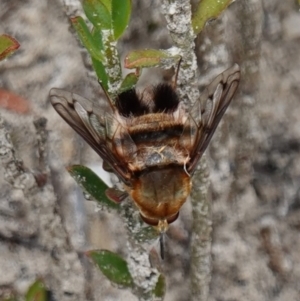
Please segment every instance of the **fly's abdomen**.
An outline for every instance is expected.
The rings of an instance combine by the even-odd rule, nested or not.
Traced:
[[[182,166],[171,166],[161,169],[147,171],[139,176],[134,182],[130,193],[137,206],[139,207],[141,213],[144,217],[159,221],[160,220],[166,220],[176,215],[187,198],[190,192],[191,187],[191,183],[189,175],[184,170]]]

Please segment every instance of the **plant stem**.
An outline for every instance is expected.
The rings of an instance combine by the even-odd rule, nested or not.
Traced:
[[[210,201],[208,197],[208,187],[209,183],[207,166],[205,157],[203,157],[200,162],[198,169],[193,178],[192,203],[192,210],[193,220],[191,244],[191,295],[187,300],[199,300],[203,301],[207,299],[210,279],[210,258],[211,236],[211,210]],[[178,92],[182,98],[189,107],[199,99],[199,91],[197,87],[197,64],[195,52],[195,45],[194,41],[195,37],[191,24],[191,6],[189,0],[162,0],[162,9],[167,21],[167,25],[174,43],[178,50],[178,52],[182,57],[181,69],[178,78]]]

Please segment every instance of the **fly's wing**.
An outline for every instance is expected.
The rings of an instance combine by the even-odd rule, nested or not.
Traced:
[[[113,154],[106,141],[106,118],[103,117],[99,108],[90,101],[76,94],[59,89],[53,88],[50,92],[50,99],[51,103],[60,116],[81,136],[85,139],[85,140],[96,152],[103,160],[108,162],[108,163],[116,174],[125,184],[129,184],[128,172],[126,172],[126,168]]]
[[[231,101],[237,89],[240,79],[240,68],[236,63],[234,66],[228,69],[216,77],[209,85],[201,95],[199,101],[197,101],[189,113],[189,117],[187,121],[188,125],[186,127],[192,137],[192,147],[190,153],[190,160],[187,165],[187,171],[192,174],[198,162],[208,145],[219,123]]]

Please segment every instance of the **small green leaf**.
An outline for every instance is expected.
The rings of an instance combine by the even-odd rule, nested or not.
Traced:
[[[108,89],[108,78],[104,65],[99,61],[93,58],[92,57],[92,61],[93,67],[100,82],[102,87],[107,91]]]
[[[97,58],[93,58],[92,56],[92,59],[93,67],[101,84],[103,88],[107,91],[108,87],[108,77],[104,66],[101,59],[101,61],[100,62]],[[102,37],[102,33],[100,29],[95,27],[94,28],[92,31],[92,34],[93,40],[96,45],[99,45],[99,47],[101,50],[105,48],[104,47]]]
[[[103,50],[104,48],[102,36],[102,32],[101,29],[94,27],[92,30],[91,34],[92,34],[93,43],[96,45],[97,45],[97,49],[99,49]]]
[[[105,0],[104,3],[100,0],[84,0],[83,3],[83,8],[87,17],[94,26],[100,28],[104,30],[107,29],[111,29],[111,14],[109,10],[106,5],[109,3]]]
[[[195,34],[199,34],[201,32],[205,25],[207,21],[211,19],[216,18],[223,12],[232,1],[233,0],[202,0],[198,5],[198,6],[192,18],[192,24]]]
[[[37,280],[30,286],[26,294],[25,300],[28,301],[47,301],[47,291],[45,286],[42,280]]]
[[[168,52],[168,51],[152,49],[145,49],[141,50],[133,51],[126,56],[125,61],[125,67],[129,69],[138,68],[149,67],[153,67],[158,66],[164,63],[169,62],[177,61],[180,59],[180,55],[173,55]]]
[[[114,33],[114,37],[116,41],[121,35],[122,35],[128,25],[130,17],[131,11],[131,0],[112,0],[111,6],[112,8],[112,25]]]
[[[0,60],[2,60],[6,58],[10,55],[20,47],[20,44],[13,38],[5,34],[4,34],[0,36]]]
[[[134,88],[139,78],[137,74],[135,73],[131,73],[127,74],[121,85],[120,90],[119,88],[119,93],[121,93],[131,89]]]
[[[111,208],[115,209],[119,208],[119,205],[113,202],[106,197],[105,191],[108,187],[92,170],[87,167],[79,165],[74,165],[67,168],[67,169],[70,174],[80,186],[84,188],[86,192],[90,194],[97,201],[101,204]]]
[[[97,35],[97,40],[93,37],[89,30],[89,29],[86,24],[82,17],[73,17],[75,18],[71,18],[71,22],[75,29],[83,45],[88,51],[92,58],[96,59],[99,61],[103,61],[104,57],[101,51],[102,49],[103,51],[103,44],[101,39],[101,35]]]
[[[166,291],[166,282],[165,278],[161,273],[156,284],[155,289],[154,287],[153,293],[154,297],[158,298],[162,298],[163,299],[165,295]]]
[[[89,251],[87,254],[97,265],[105,276],[114,283],[123,287],[132,287],[133,281],[130,273],[128,269],[127,262],[117,254],[107,250],[96,250],[92,251]]]

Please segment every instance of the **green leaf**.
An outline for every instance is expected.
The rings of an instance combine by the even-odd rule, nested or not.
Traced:
[[[92,61],[93,67],[100,82],[102,87],[107,91],[108,89],[108,78],[104,65],[99,61],[93,58],[92,57]]]
[[[105,191],[108,187],[92,170],[87,167],[79,165],[74,165],[67,168],[67,169],[70,174],[80,186],[84,188],[86,192],[90,194],[97,201],[101,204],[111,208],[115,209],[119,208],[119,205],[113,202],[105,196]]]
[[[101,29],[100,29],[96,27],[95,26],[92,30],[91,34],[92,34],[93,43],[96,45],[97,45],[97,49],[99,49],[103,50],[104,48],[103,40],[102,37],[102,33]]]
[[[93,37],[89,30],[89,29],[86,24],[82,17],[73,17],[75,18],[71,18],[71,22],[75,29],[83,45],[88,51],[92,58],[102,61],[104,60],[104,57],[101,51],[102,49],[103,51],[103,45],[101,37],[101,35],[97,34],[97,39]]]
[[[157,282],[155,287],[153,291],[153,293],[154,297],[163,299],[165,295],[166,291],[166,282],[165,278],[161,273],[160,275]]]
[[[121,35],[122,35],[128,25],[130,17],[131,11],[131,0],[112,0],[111,6],[112,8],[112,25],[114,33],[114,37],[116,41]]]
[[[20,47],[20,44],[13,38],[5,34],[4,34],[0,36],[0,60],[2,60],[6,58],[10,55]]]
[[[102,29],[102,30],[111,29],[111,15],[110,11],[106,5],[109,5],[108,1],[104,1],[104,3],[100,0],[84,0],[82,5],[85,13],[90,22],[96,27]]]
[[[47,301],[47,291],[45,286],[42,280],[37,280],[30,286],[26,294],[25,299],[27,301]]]
[[[192,24],[195,34],[199,34],[201,32],[205,25],[208,20],[216,18],[223,12],[232,1],[233,0],[202,0],[198,5],[198,6],[192,18]]]
[[[125,61],[125,67],[129,69],[138,68],[149,67],[153,67],[158,66],[167,62],[171,62],[180,60],[180,55],[174,55],[169,53],[168,51],[152,49],[145,49],[141,50],[133,51],[126,56]]]
[[[139,78],[139,76],[135,73],[131,73],[127,74],[121,85],[120,90],[119,88],[119,93],[121,93],[131,89],[134,88]]]
[[[97,58],[93,58],[92,56],[92,59],[93,67],[101,84],[103,88],[107,91],[108,87],[108,77],[104,66],[101,59],[101,61],[100,62]],[[102,33],[100,29],[95,27],[92,31],[92,35],[94,43],[97,45],[99,45],[99,47],[101,50],[105,48],[104,47],[102,39]]]
[[[104,66],[102,62],[97,59],[92,57],[93,66],[98,78],[100,82],[102,87],[107,91],[108,87],[108,77]],[[102,38],[102,34],[101,30],[98,29],[100,28],[94,28],[92,31],[93,42],[102,50],[104,47]]]
[[[133,286],[133,281],[130,273],[128,269],[127,262],[121,257],[117,254],[107,250],[95,250],[87,252],[87,255],[95,262],[102,272],[109,280],[118,285],[127,288]]]

